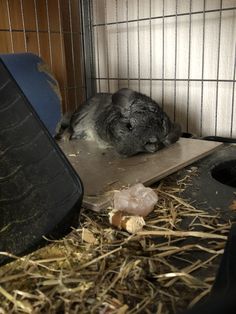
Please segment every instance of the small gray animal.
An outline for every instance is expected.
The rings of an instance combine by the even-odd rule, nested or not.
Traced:
[[[176,123],[172,123],[166,113],[162,110],[158,104],[149,97],[140,93],[134,91],[127,88],[123,88],[113,94],[103,93],[98,94],[87,101],[76,111],[72,115],[68,120],[61,123],[61,129],[58,134],[57,138],[60,138],[60,134],[66,129],[70,132],[70,139],[78,139],[93,140],[97,142],[100,146],[105,147],[112,146],[120,154],[128,156],[134,155],[140,152],[147,152],[152,153],[177,141],[181,134],[181,129],[180,125]]]

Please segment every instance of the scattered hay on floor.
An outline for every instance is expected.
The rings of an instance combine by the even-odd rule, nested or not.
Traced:
[[[83,211],[81,218],[81,226],[62,240],[49,243],[49,245],[23,258],[19,258],[14,262],[0,268],[0,313],[92,313],[107,314],[116,313],[120,314],[149,313],[165,314],[170,313],[176,313],[194,304],[207,295],[210,291],[230,226],[230,222],[225,222],[217,215],[200,210],[178,197],[183,181],[177,185],[163,182],[155,189],[160,199],[155,209],[146,219],[146,227],[137,234],[131,235],[126,232],[113,229],[108,222],[108,216],[106,212],[100,214],[89,211]]]

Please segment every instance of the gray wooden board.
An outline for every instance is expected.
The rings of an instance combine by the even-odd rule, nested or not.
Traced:
[[[193,139],[181,138],[178,142],[153,154],[140,154],[130,157],[122,157],[115,152],[112,148],[102,149],[97,146],[95,142],[77,140],[60,142],[60,146],[63,151],[79,175],[84,185],[84,197],[83,206],[98,211],[104,207],[108,206],[110,199],[111,191],[140,182],[148,186],[205,156],[206,156],[222,145],[222,143]]]

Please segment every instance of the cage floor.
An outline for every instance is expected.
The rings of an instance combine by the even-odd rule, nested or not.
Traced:
[[[209,154],[222,145],[221,143],[194,139],[181,138],[178,142],[169,147],[157,152],[153,154],[141,154],[127,158],[119,156],[112,148],[104,149],[97,147],[96,143],[77,140],[69,141],[60,143],[61,148],[79,175],[84,185],[84,197],[83,206],[98,211],[110,202],[111,191],[140,182],[146,185],[150,185]]]

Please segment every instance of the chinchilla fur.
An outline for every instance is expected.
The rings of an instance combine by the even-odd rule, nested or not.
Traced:
[[[140,152],[148,152],[152,153],[177,141],[181,134],[181,127],[176,123],[172,123],[166,113],[162,110],[158,104],[149,97],[140,93],[134,91],[127,88],[123,88],[113,94],[103,93],[98,94],[87,101],[76,111],[70,117],[66,116],[62,119],[61,126],[56,138],[60,138],[62,133],[66,130],[70,135],[70,139],[83,139],[96,141],[102,147],[106,147],[110,146],[114,147],[119,154],[129,156],[134,155]]]

